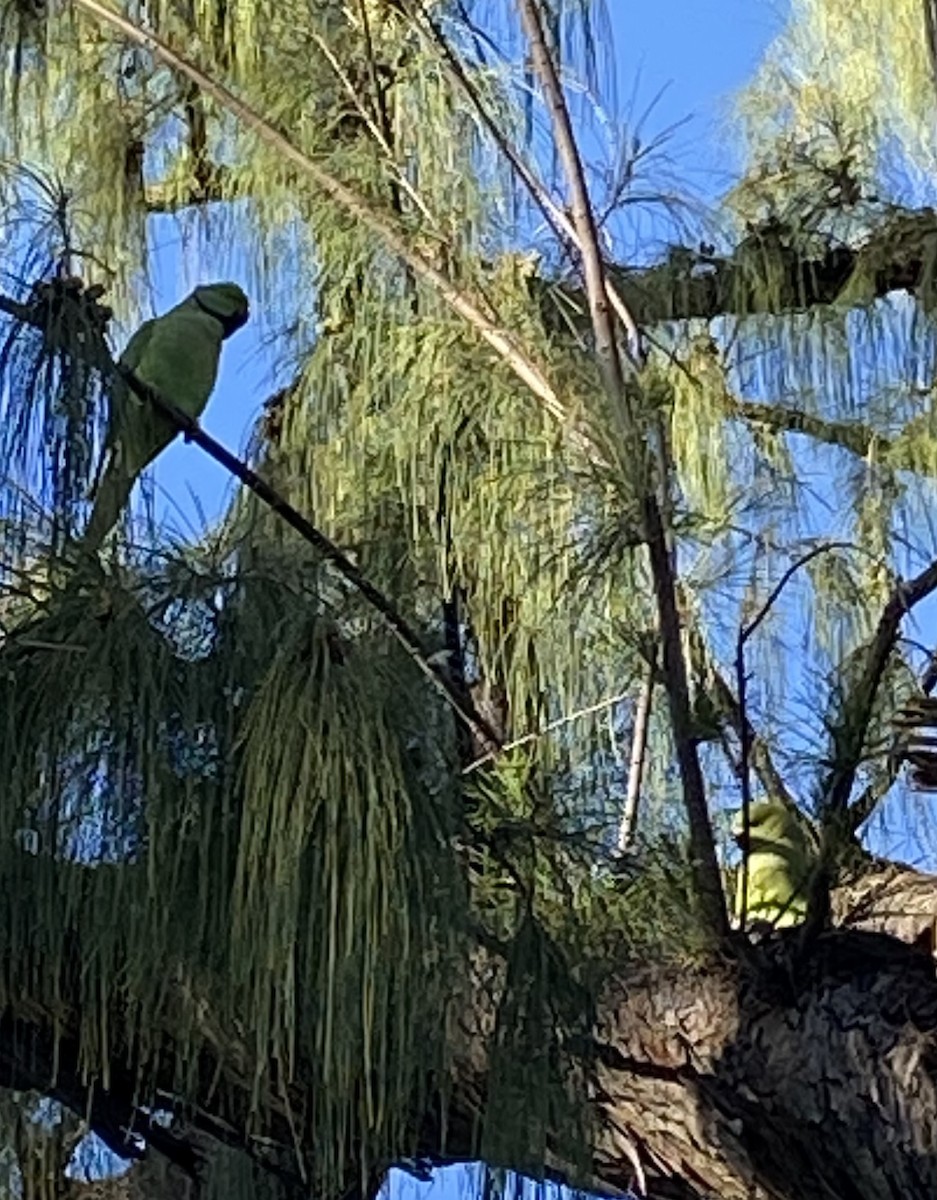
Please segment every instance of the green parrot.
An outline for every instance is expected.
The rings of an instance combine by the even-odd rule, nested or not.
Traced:
[[[160,317],[146,321],[131,337],[119,362],[139,379],[195,419],[201,415],[215,384],[222,342],[246,323],[249,313],[248,298],[237,284],[226,282],[197,287],[187,298]],[[168,417],[117,380],[113,389],[105,446],[107,455],[106,467],[95,491],[93,508],[81,546],[93,555],[118,520],[138,476],[180,431]]]
[[[746,846],[743,828],[743,814],[740,810],[733,819],[732,833],[748,860],[748,890],[746,910],[746,924],[765,922],[775,927],[790,926],[802,923],[806,917],[808,888],[815,857],[806,832],[790,809],[780,801],[761,801],[751,805],[749,838]],[[743,872],[739,867],[736,903],[736,921],[741,919]]]

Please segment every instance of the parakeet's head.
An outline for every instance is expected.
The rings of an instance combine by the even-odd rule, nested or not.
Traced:
[[[249,317],[249,300],[239,285],[231,282],[221,282],[197,287],[193,292],[191,298],[197,306],[217,319],[222,325],[226,339],[246,323]]]
[[[799,836],[800,830],[795,818],[782,802],[776,801],[761,801],[750,805],[749,816],[750,840],[755,845],[761,843],[770,844],[786,839]],[[732,836],[742,850],[746,851],[743,811],[739,810],[733,817],[732,828]]]

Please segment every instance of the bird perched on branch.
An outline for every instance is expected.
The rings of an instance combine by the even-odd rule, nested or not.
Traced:
[[[807,834],[793,812],[781,801],[761,801],[751,805],[749,812],[749,834],[746,840],[742,810],[734,816],[732,834],[746,856],[748,867],[748,882],[746,904],[746,924],[769,923],[773,928],[800,924],[806,918],[808,889],[815,859]],[[736,905],[736,920],[741,921],[743,899],[743,871],[739,868]]]
[[[147,321],[132,335],[119,364],[195,420],[205,408],[216,380],[222,342],[245,324],[249,314],[248,299],[238,284],[223,282],[197,287],[187,298],[160,317]],[[94,554],[119,518],[138,476],[180,431],[173,421],[153,404],[134,394],[124,380],[115,380],[111,395],[111,407],[105,445],[107,457],[105,468],[95,492],[93,509],[81,546]]]

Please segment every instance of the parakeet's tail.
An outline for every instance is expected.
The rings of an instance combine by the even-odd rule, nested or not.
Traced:
[[[112,463],[106,471],[97,490],[93,509],[81,544],[83,549],[91,554],[96,553],[106,537],[118,520],[132,490],[133,478]]]

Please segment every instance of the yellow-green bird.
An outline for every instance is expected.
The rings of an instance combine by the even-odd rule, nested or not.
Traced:
[[[250,311],[247,296],[236,283],[222,282],[197,287],[187,298],[160,317],[146,321],[131,337],[119,362],[139,379],[196,420],[203,411],[215,384],[222,342],[246,323]],[[105,444],[108,461],[95,492],[93,509],[82,543],[84,549],[94,554],[119,518],[138,476],[179,432],[178,427],[152,404],[139,397],[118,379],[112,390],[111,408]]]
[[[750,806],[749,837],[746,844],[741,810],[733,818],[732,833],[748,860],[748,888],[746,908],[746,924],[765,922],[777,927],[800,924],[806,918],[808,889],[815,858],[808,836],[795,815],[780,801],[760,801]],[[736,920],[741,918],[743,873],[739,866],[736,903]]]

